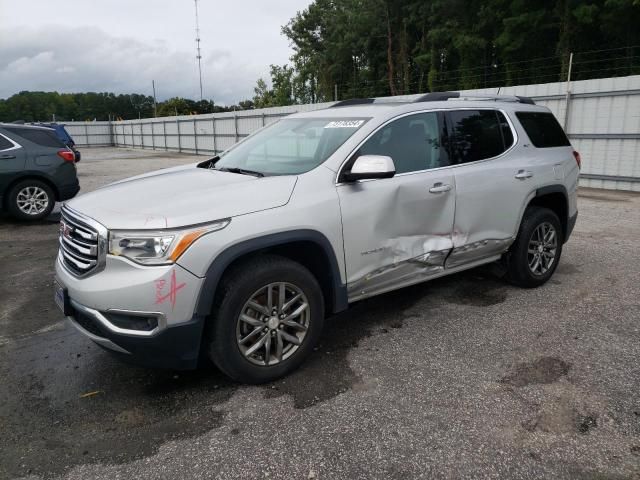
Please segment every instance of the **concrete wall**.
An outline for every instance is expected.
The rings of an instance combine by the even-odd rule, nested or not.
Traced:
[[[574,147],[581,153],[583,169],[580,182],[582,186],[601,188],[640,191],[640,75],[572,82],[569,86],[571,94],[567,97],[567,82],[561,82],[500,88],[499,94],[530,96],[539,104],[546,106],[553,112],[568,133]],[[210,155],[223,151],[254,131],[292,113],[326,108],[334,103],[303,105],[203,115],[170,117],[112,122],[70,122],[65,124],[79,146],[95,146],[112,145],[126,147],[156,149]],[[498,93],[498,89],[467,90],[462,93]],[[411,101],[417,95],[403,97]]]

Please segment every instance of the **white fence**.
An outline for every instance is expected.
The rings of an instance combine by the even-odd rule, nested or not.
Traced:
[[[571,92],[567,96],[567,82],[562,82],[500,88],[500,94],[530,96],[538,104],[547,106],[564,126],[573,144],[581,154],[583,165],[580,183],[584,186],[600,188],[640,191],[640,75],[572,82],[570,86]],[[326,108],[334,103],[303,105],[203,115],[168,117],[114,122],[70,122],[65,125],[79,146],[114,146],[153,149],[209,155],[224,151],[242,138],[262,127],[292,113]],[[464,93],[497,93],[495,89],[468,90]]]

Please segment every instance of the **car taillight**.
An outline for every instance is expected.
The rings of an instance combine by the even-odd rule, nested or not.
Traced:
[[[581,157],[578,151],[573,151],[573,155],[577,164],[579,169],[581,168]]]
[[[74,162],[75,160],[75,156],[73,152],[69,150],[58,150],[57,155],[61,157],[64,161],[70,162]]]

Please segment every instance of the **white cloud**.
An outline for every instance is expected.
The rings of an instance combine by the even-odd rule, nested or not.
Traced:
[[[0,27],[0,99],[24,90],[83,92],[87,91],[152,94],[151,81],[155,79],[159,101],[176,95],[197,99],[199,95],[197,65],[195,55],[192,2],[176,2],[172,0],[154,0],[153,4],[131,0],[104,0],[97,2],[82,0],[68,0],[64,9],[49,0],[31,0],[27,2],[0,0],[3,21]],[[253,88],[258,77],[269,78],[269,63],[281,64],[286,62],[291,53],[287,40],[279,33],[282,26],[311,0],[281,0],[274,2],[259,0],[236,0],[232,2],[213,2],[200,0],[200,12],[203,65],[204,96],[219,103],[233,103],[253,96]]]
[[[80,27],[67,29],[62,36],[55,28],[44,26],[39,28],[22,28],[3,31],[0,40],[3,46],[0,52],[0,98],[7,97],[19,91],[26,90],[72,92],[95,91],[109,91],[119,93],[151,93],[151,82],[154,78],[160,99],[176,96],[197,98],[198,94],[196,61],[192,53],[173,49],[162,40],[148,43],[133,38],[113,37],[97,28]],[[239,62],[235,62],[229,51],[212,51],[204,59],[206,96],[220,103],[231,103],[250,96],[256,80],[265,71]]]

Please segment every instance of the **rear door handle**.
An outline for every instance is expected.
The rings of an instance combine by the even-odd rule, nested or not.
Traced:
[[[15,159],[16,157],[15,155],[11,155],[5,154],[7,155],[0,155],[0,159]]]
[[[447,192],[451,190],[452,186],[448,184],[444,184],[440,182],[436,182],[429,190],[429,192],[434,194]]]
[[[517,174],[515,176],[516,179],[523,180],[529,178],[531,178],[533,175],[534,174],[530,171],[523,170],[519,170]]]

